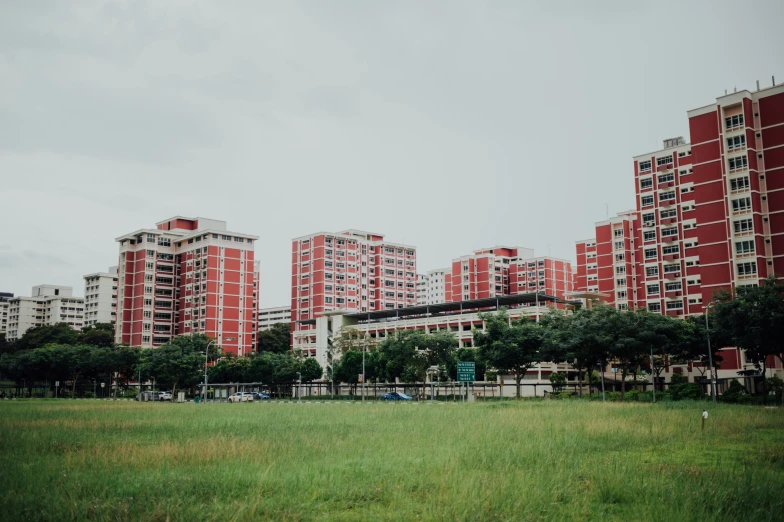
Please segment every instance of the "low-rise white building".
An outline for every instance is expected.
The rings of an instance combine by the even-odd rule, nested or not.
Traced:
[[[7,329],[8,321],[9,301],[14,297],[13,293],[4,292],[0,292],[0,333],[5,333]]]
[[[84,322],[85,326],[99,323],[116,323],[116,315],[118,280],[118,266],[111,266],[107,272],[102,272],[84,275],[85,285],[84,312]]]
[[[33,286],[31,297],[14,297],[9,300],[7,339],[11,341],[18,339],[29,329],[38,326],[66,323],[74,329],[79,331],[84,325],[84,298],[72,296],[73,290],[71,286],[43,285]]]
[[[259,309],[257,313],[258,325],[258,330],[269,330],[273,325],[283,323],[289,324],[291,321],[291,307],[275,307]]]

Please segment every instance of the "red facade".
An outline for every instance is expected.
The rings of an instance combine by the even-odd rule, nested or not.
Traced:
[[[156,229],[138,231],[120,238],[120,263],[118,271],[118,318],[116,328],[116,341],[134,346],[155,347],[164,344],[174,336],[202,333],[216,340],[225,353],[246,354],[254,350],[256,334],[257,285],[254,252],[255,237],[226,231],[225,223],[209,220],[209,229],[199,229],[198,220],[178,217],[159,223]]]
[[[332,310],[346,310],[352,312],[391,310],[416,305],[416,247],[386,242],[383,235],[354,230],[338,233],[319,233],[295,239],[292,243],[292,293],[291,298],[292,346],[307,355],[316,355],[315,341],[316,335],[313,320]]]
[[[454,259],[451,268],[451,274],[447,275],[446,289],[446,300],[453,302],[538,292],[565,299],[572,290],[573,281],[571,262],[549,257],[533,258],[533,250],[513,247],[497,247],[495,248],[478,250],[472,255]]]

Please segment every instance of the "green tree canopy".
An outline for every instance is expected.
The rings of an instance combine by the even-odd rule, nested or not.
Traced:
[[[284,353],[290,350],[291,346],[290,323],[276,323],[271,328],[264,330],[260,330],[257,335],[258,352]]]
[[[520,399],[520,384],[526,372],[541,361],[539,352],[543,345],[545,338],[541,327],[527,319],[510,321],[507,311],[503,308],[497,313],[479,314],[485,323],[485,332],[474,329],[474,343],[478,348],[480,358],[485,361],[487,365],[501,372],[514,374],[516,386],[516,398]]]

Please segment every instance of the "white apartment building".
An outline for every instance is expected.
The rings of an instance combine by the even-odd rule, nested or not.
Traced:
[[[87,326],[98,323],[116,323],[116,307],[118,283],[118,266],[111,266],[107,272],[102,272],[84,275],[85,285],[85,303],[84,324]]]
[[[0,333],[5,333],[7,329],[8,321],[9,302],[13,297],[13,293],[4,292],[0,292]]]
[[[430,270],[426,273],[418,274],[417,281],[417,305],[439,304],[446,301],[446,285],[451,273],[450,269],[442,268]]]
[[[7,339],[11,341],[18,339],[29,329],[38,326],[66,323],[75,330],[80,330],[84,325],[84,298],[72,296],[73,290],[71,286],[43,285],[33,286],[31,297],[16,297],[9,300]]]
[[[291,308],[283,306],[284,307],[275,307],[259,309],[257,314],[258,322],[258,331],[270,329],[273,325],[283,323],[289,324],[291,321]]]

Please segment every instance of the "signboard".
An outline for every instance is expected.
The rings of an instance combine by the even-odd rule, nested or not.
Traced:
[[[101,382],[101,388],[105,388],[105,382]]]
[[[58,387],[59,387],[59,381],[55,381],[55,386]]]
[[[469,362],[457,361],[457,372],[458,382],[471,382],[475,381],[475,362]]]
[[[364,379],[363,374],[359,374],[358,377],[358,383],[363,383]]]

